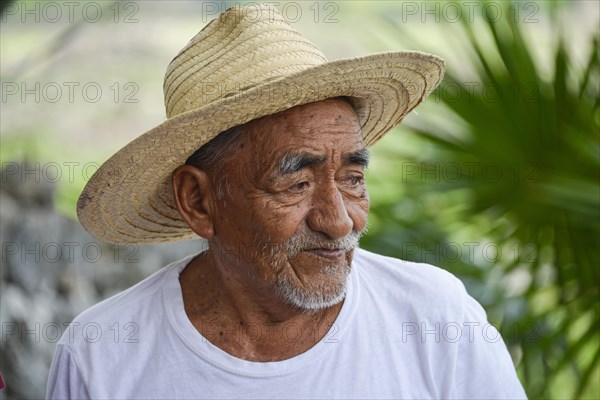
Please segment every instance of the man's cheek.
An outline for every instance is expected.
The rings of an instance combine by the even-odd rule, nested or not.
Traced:
[[[366,225],[368,216],[369,208],[369,199],[367,194],[365,197],[356,200],[347,205],[346,207],[348,214],[354,223],[354,231],[361,231]]]
[[[247,247],[243,251],[247,259],[253,262],[265,262],[270,261],[276,258],[280,258],[282,254],[285,254],[285,242],[282,242],[280,237],[276,234],[263,232],[256,229],[253,233],[253,239]]]
[[[368,191],[367,192],[366,187],[363,195],[361,198],[361,207],[362,207],[364,212],[367,213],[368,213],[370,206],[370,199]]]
[[[292,206],[283,204],[274,200],[266,200],[260,204],[254,204],[248,208],[250,225],[250,229],[257,241],[267,242],[273,246],[279,243],[283,243],[299,229],[306,213],[306,207],[302,204]]]

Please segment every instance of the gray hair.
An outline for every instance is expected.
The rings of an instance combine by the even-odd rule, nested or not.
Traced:
[[[186,160],[185,164],[205,171],[211,179],[217,191],[217,196],[220,200],[225,196],[225,192],[229,193],[229,183],[227,179],[227,174],[225,170],[225,164],[236,152],[235,150],[241,142],[241,138],[244,131],[244,125],[238,125],[220,133],[214,138],[200,147]]]

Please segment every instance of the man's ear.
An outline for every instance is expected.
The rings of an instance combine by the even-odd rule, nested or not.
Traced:
[[[182,165],[173,171],[172,176],[172,187],[175,204],[182,218],[195,233],[206,239],[211,239],[214,235],[214,227],[213,223],[214,209],[212,200],[214,195],[213,188],[210,178],[205,171],[194,167],[190,165]]]

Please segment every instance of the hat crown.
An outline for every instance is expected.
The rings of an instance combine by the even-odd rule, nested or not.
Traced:
[[[190,41],[170,63],[165,76],[164,87],[165,105],[167,118],[171,118],[184,112],[201,108],[217,100],[237,94],[243,90],[328,61],[316,46],[304,38],[285,21],[283,17],[272,5],[261,4],[250,7],[232,7],[210,22],[196,35]]]

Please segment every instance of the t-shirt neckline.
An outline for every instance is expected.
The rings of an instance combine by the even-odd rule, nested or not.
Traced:
[[[170,270],[165,274],[162,289],[162,300],[169,322],[179,337],[193,354],[212,364],[216,367],[228,372],[245,376],[268,377],[284,375],[300,369],[324,356],[327,352],[342,344],[343,336],[355,312],[359,294],[356,267],[356,260],[358,249],[355,249],[351,271],[348,277],[346,297],[337,318],[328,332],[318,343],[303,353],[285,360],[269,362],[260,362],[244,360],[229,354],[207,340],[194,326],[185,313],[182,292],[179,280],[179,275],[183,270],[198,254],[191,255],[178,262],[172,264]]]

